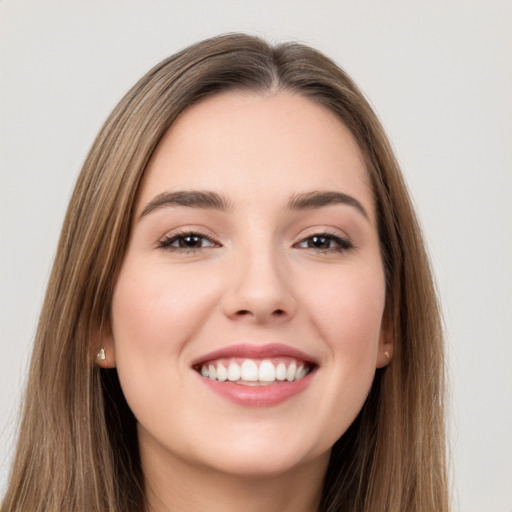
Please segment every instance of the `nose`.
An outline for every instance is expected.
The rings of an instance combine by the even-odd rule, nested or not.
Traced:
[[[242,320],[259,324],[284,322],[295,316],[297,304],[291,281],[289,262],[283,261],[275,251],[269,250],[261,251],[248,251],[237,256],[236,261],[232,261],[227,272],[229,276],[222,302],[224,313],[231,319],[240,321]]]

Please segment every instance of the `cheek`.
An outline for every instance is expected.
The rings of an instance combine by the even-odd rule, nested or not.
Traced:
[[[381,325],[385,299],[385,287],[383,273],[377,267],[370,272],[351,271],[324,281],[324,286],[317,280],[317,293],[309,293],[309,303],[310,318],[328,350],[325,366],[325,380],[322,384],[324,392],[316,403],[316,409],[318,414],[330,419],[322,432],[326,438],[335,441],[346,431],[362,408],[374,379],[381,335]]]
[[[385,287],[383,274],[378,265],[366,272],[349,270],[340,272],[338,276],[326,275],[322,284],[317,275],[316,286],[307,287],[317,292],[306,294],[312,316],[317,328],[328,342],[332,350],[339,354],[349,351],[355,356],[365,354],[365,349],[376,349],[380,335],[381,324],[385,301]]]
[[[150,365],[154,368],[164,364],[179,364],[179,355],[183,347],[193,334],[202,317],[218,302],[217,286],[213,281],[205,282],[201,277],[201,273],[176,272],[169,266],[146,265],[134,259],[123,267],[116,285],[112,305],[113,329],[118,367],[127,365],[136,366]]]
[[[334,437],[341,435],[357,415],[365,400],[373,381],[377,364],[382,318],[385,301],[385,282],[380,262],[368,266],[344,267],[323,276],[317,272],[316,287],[312,289],[317,293],[310,293],[308,301],[311,320],[328,350],[326,359],[329,370],[326,375],[329,380],[325,385],[326,393],[319,405],[326,414],[330,414],[339,419],[331,425]]]
[[[190,370],[183,355],[188,342],[193,338],[204,319],[218,303],[217,284],[212,281],[205,283],[201,273],[176,272],[170,265],[148,265],[136,258],[132,258],[124,263],[115,288],[112,304],[112,322],[117,370],[125,398],[140,424],[145,426],[169,425],[168,411],[175,410],[185,392],[184,385],[186,375]]]

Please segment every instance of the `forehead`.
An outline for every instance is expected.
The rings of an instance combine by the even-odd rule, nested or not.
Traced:
[[[216,95],[186,109],[171,126],[157,147],[148,165],[141,195],[141,203],[162,192],[199,188],[215,191],[233,198],[235,205],[241,193],[246,200],[248,191],[251,198],[286,199],[292,194],[317,190],[335,190],[355,195],[371,213],[373,209],[373,201],[366,168],[359,148],[353,136],[343,123],[325,107],[297,94],[281,91],[267,94],[228,92]]]

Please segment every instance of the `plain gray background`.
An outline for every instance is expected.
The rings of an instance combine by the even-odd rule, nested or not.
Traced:
[[[275,40],[298,39],[321,49],[343,66],[362,87],[387,128],[417,205],[435,267],[446,318],[451,394],[449,415],[453,481],[454,509],[466,512],[512,512],[512,269],[512,205],[512,1],[482,1],[477,2],[315,1],[246,2],[215,0],[200,2],[47,2],[5,1],[0,4],[0,244],[1,293],[0,390],[0,491],[5,485],[6,472],[15,437],[16,416],[36,322],[61,223],[73,183],[93,139],[110,110],[133,83],[155,63],[191,42],[226,31],[246,31]]]

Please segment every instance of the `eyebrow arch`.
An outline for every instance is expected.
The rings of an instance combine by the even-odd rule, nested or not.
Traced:
[[[370,219],[369,214],[358,200],[351,196],[344,193],[332,191],[315,191],[306,193],[297,194],[292,197],[288,204],[288,209],[293,210],[313,209],[336,204],[345,204],[353,207],[357,210],[368,220]]]
[[[171,206],[182,206],[196,208],[222,210],[226,210],[230,208],[228,201],[218,194],[214,192],[208,191],[184,190],[186,191],[168,192],[162,193],[153,198],[144,208],[140,215],[139,220],[150,213],[161,208]]]

